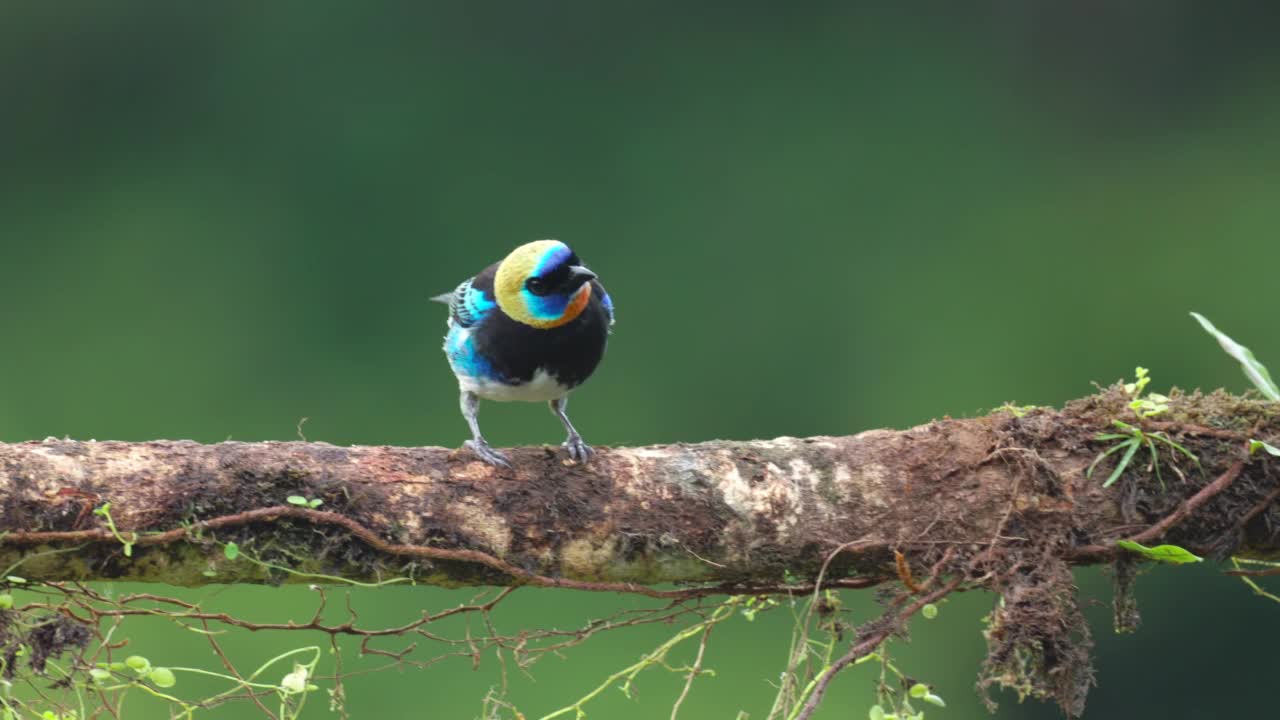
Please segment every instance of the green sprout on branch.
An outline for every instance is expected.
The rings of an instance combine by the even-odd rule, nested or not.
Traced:
[[[123,536],[116,526],[110,513],[111,503],[108,502],[92,511],[94,514],[103,517],[111,534],[123,545],[123,552],[126,557],[131,557],[134,545],[137,541],[138,537],[136,533],[130,533],[131,537],[127,539]]]
[[[1122,388],[1132,399],[1129,404],[1130,409],[1140,418],[1154,417],[1167,411],[1169,398],[1163,394],[1151,393],[1143,397],[1143,391],[1150,381],[1149,370],[1140,366],[1135,369],[1136,379],[1134,383],[1125,383]]]
[[[1198,458],[1189,450],[1169,437],[1163,432],[1147,432],[1138,427],[1119,420],[1113,420],[1113,424],[1123,432],[1098,434],[1095,439],[1101,441],[1118,441],[1109,448],[1098,455],[1086,470],[1086,477],[1091,477],[1095,468],[1101,460],[1122,450],[1125,452],[1102,487],[1110,487],[1126,470],[1139,450],[1145,446],[1149,451],[1152,468],[1163,490],[1165,485],[1161,474],[1157,441],[1184,455],[1199,467]],[[1170,465],[1181,476],[1181,472],[1175,464]]]
[[[1184,455],[1199,467],[1198,458],[1189,450],[1161,431],[1149,432],[1139,427],[1117,419],[1111,422],[1120,432],[1098,434],[1094,439],[1098,441],[1115,441],[1113,445],[1098,455],[1086,470],[1086,477],[1091,477],[1097,465],[1105,458],[1122,451],[1123,455],[1103,485],[1110,488],[1129,466],[1139,451],[1144,447],[1149,451],[1152,468],[1163,490],[1165,486],[1161,473],[1158,447],[1156,443],[1160,443]],[[1137,366],[1135,382],[1123,384],[1124,391],[1132,398],[1128,405],[1140,421],[1167,412],[1169,397],[1154,393],[1143,396],[1143,392],[1150,379],[1147,369]],[[1170,463],[1175,472],[1182,476],[1176,464]]]

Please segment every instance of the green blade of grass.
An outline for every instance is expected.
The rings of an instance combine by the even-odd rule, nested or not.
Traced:
[[[1158,452],[1156,446],[1151,438],[1148,434],[1145,441],[1149,449],[1151,456],[1153,469],[1162,490],[1163,491],[1167,489],[1163,481],[1159,465]]]
[[[1209,320],[1195,312],[1190,313],[1207,332],[1215,337],[1224,351],[1235,359],[1239,361],[1245,374],[1263,395],[1272,401],[1280,401],[1280,390],[1270,376],[1267,368],[1260,363],[1248,348],[1236,342],[1231,338],[1217,329]]]
[[[1128,443],[1118,443],[1105,451],[1099,454],[1088,467],[1086,471],[1086,478],[1091,478],[1094,470],[1096,466],[1100,461],[1114,453],[1126,447]]]
[[[1128,446],[1128,449],[1117,465],[1110,476],[1103,484],[1104,488],[1109,487],[1116,481],[1127,467],[1142,443],[1137,437],[1124,444]]]
[[[1198,458],[1196,455],[1180,444],[1167,437],[1164,433],[1157,432],[1148,434],[1148,436],[1165,444],[1177,451],[1183,454],[1194,462],[1199,466]]]

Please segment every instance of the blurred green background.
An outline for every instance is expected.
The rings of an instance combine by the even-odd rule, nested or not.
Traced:
[[[574,398],[574,420],[589,442],[612,445],[854,432],[980,413],[1005,401],[1056,405],[1148,365],[1156,388],[1245,388],[1238,369],[1186,314],[1199,310],[1276,367],[1280,351],[1272,308],[1280,248],[1279,48],[1274,4],[1173,2],[810,3],[122,2],[0,2],[0,378],[0,438],[290,440],[303,416],[307,437],[339,444],[458,445],[466,434],[443,353],[444,309],[426,302],[520,243],[549,236],[566,240],[603,279],[617,303],[618,323],[603,370]],[[1187,718],[1272,716],[1276,608],[1210,568],[1154,570],[1138,584],[1146,623],[1135,637],[1111,635],[1107,576],[1081,572],[1098,641],[1099,680],[1086,717]],[[695,684],[682,718],[764,718],[789,638],[790,617],[782,611],[716,630],[705,662],[719,673]],[[354,718],[473,718],[499,667],[462,661],[351,678],[347,700]],[[993,598],[971,594],[947,604],[936,622],[917,622],[901,663],[951,703],[929,718],[986,717],[971,689],[983,648],[978,620]],[[572,700],[675,630],[667,627],[603,637],[513,678],[511,699],[533,718]],[[495,616],[501,630],[578,624],[642,600],[523,590]],[[191,593],[213,608],[264,621],[306,620],[315,600],[305,588],[220,588]],[[394,624],[471,597],[472,592],[398,587],[353,595],[366,622]],[[485,432],[495,444],[559,443],[562,430],[542,406],[486,405]],[[609,690],[591,717],[668,718],[680,679],[642,675],[633,701]],[[130,647],[160,663],[215,667],[201,637],[138,624]],[[819,718],[865,718],[874,674],[865,668],[842,675]],[[245,667],[317,638],[231,635],[226,646]],[[1003,696],[998,718],[1056,718],[1056,709]],[[126,718],[168,718],[161,703],[137,699]],[[876,612],[866,596],[851,596],[857,622]],[[207,717],[253,717],[246,704]],[[304,716],[332,717],[319,697]]]

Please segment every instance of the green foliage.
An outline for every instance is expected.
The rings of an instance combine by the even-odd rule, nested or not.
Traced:
[[[879,660],[881,671],[877,689],[877,703],[868,709],[868,720],[925,720],[925,712],[917,709],[910,703],[913,699],[940,707],[945,707],[946,703],[941,697],[933,693],[930,687],[924,683],[912,682],[903,674],[889,661],[884,645],[878,651],[858,660],[857,665],[866,661]],[[889,674],[896,676],[896,685],[888,683]],[[901,692],[900,688],[905,686],[909,681],[911,683],[906,692]]]
[[[1006,402],[992,412],[1008,412],[1016,418],[1022,418],[1028,413],[1038,408],[1040,406],[1032,405],[1021,406]]]
[[[1278,603],[1280,603],[1280,597],[1265,590],[1251,578],[1242,574],[1240,578],[1255,594]],[[1235,570],[1242,570],[1241,566],[1247,564],[1264,566],[1270,568],[1280,568],[1280,562],[1279,562],[1232,557],[1231,559]]]
[[[779,605],[779,601],[772,596],[765,595],[763,596],[753,596],[749,597],[743,602],[740,612],[744,619],[749,622],[753,622],[759,612],[770,609]]]
[[[915,699],[919,699],[939,707],[945,707],[946,705],[942,698],[932,693],[930,687],[922,683],[915,683],[909,690],[909,696]]]
[[[1162,432],[1147,432],[1135,425],[1116,419],[1111,422],[1121,432],[1100,434],[1094,437],[1099,441],[1116,441],[1112,446],[1098,455],[1086,470],[1086,477],[1091,477],[1097,465],[1108,456],[1123,451],[1122,456],[1103,485],[1108,488],[1123,474],[1141,448],[1145,447],[1150,453],[1151,466],[1162,488],[1165,488],[1160,467],[1159,453],[1156,443],[1163,444],[1187,457],[1199,466],[1198,457]],[[1136,381],[1122,385],[1124,390],[1131,398],[1128,405],[1139,421],[1164,413],[1168,410],[1169,397],[1160,394],[1152,393],[1144,395],[1144,390],[1151,380],[1147,368],[1139,366],[1135,369]],[[1175,463],[1173,471],[1182,474]]]
[[[142,656],[134,655],[126,658],[125,663],[126,667],[134,670],[140,674],[145,674],[150,671],[151,666],[149,660]]]
[[[290,504],[314,509],[320,506],[323,502],[323,500],[318,498],[310,499],[297,495],[291,495],[286,498],[286,501]]]
[[[1265,442],[1256,439],[1250,441],[1250,456],[1261,450],[1273,456],[1280,457],[1280,448],[1278,448]]]
[[[246,691],[273,693],[278,701],[277,717],[283,720],[297,720],[308,696],[320,688],[309,681],[321,656],[318,646],[308,646],[287,651],[269,660],[252,673],[242,677],[198,668],[155,666],[147,656],[130,655],[122,662],[99,662],[87,672],[87,681],[74,674],[67,674],[67,680],[77,689],[90,690],[105,698],[110,694],[120,697],[131,692],[140,692],[169,702],[177,711],[172,717],[193,720],[199,710],[212,706],[235,693]],[[177,686],[179,673],[194,674],[221,680],[231,684],[231,688],[199,700],[184,700],[165,691]],[[275,685],[258,679],[279,663],[305,655],[307,662],[294,662],[291,670]]]
[[[1169,397],[1159,394],[1153,393],[1143,396],[1143,391],[1150,381],[1150,377],[1146,368],[1140,366],[1135,369],[1136,382],[1123,384],[1124,391],[1133,398],[1129,404],[1130,409],[1140,418],[1153,417],[1168,411]]]
[[[1259,362],[1248,348],[1236,342],[1231,338],[1217,329],[1209,320],[1195,312],[1190,313],[1210,335],[1215,337],[1224,351],[1239,362],[1246,376],[1263,395],[1272,401],[1280,401],[1280,389],[1272,379],[1266,367]]]
[[[223,544],[223,555],[227,560],[232,561],[243,560],[264,569],[299,578],[313,580],[331,584],[347,585],[372,588],[405,583],[415,583],[414,577],[397,577],[375,582],[365,582],[328,574],[304,572],[288,566],[264,560],[248,552],[232,540]],[[207,576],[216,575],[216,571],[211,568],[202,573]]]
[[[1119,540],[1115,543],[1120,547],[1143,556],[1154,561],[1171,564],[1181,564],[1199,562],[1203,559],[1177,545],[1164,544],[1153,547],[1148,547],[1136,542],[1128,540]]]
[[[161,667],[152,669],[147,674],[147,678],[158,687],[165,688],[173,687],[176,683],[176,678],[171,669]]]
[[[131,533],[131,538],[125,538],[119,531],[110,513],[111,504],[109,502],[93,510],[94,514],[103,518],[112,534],[123,546],[123,552],[126,557],[132,557],[133,547],[137,540],[137,533]]]
[[[1139,449],[1145,446],[1150,454],[1151,466],[1162,488],[1165,487],[1160,469],[1159,452],[1156,443],[1160,443],[1184,455],[1199,467],[1199,460],[1194,454],[1162,432],[1147,432],[1138,427],[1119,420],[1113,420],[1113,425],[1124,432],[1117,433],[1106,433],[1095,436],[1095,441],[1117,441],[1112,446],[1098,455],[1086,470],[1086,477],[1091,477],[1097,465],[1105,458],[1122,450],[1124,454],[1102,486],[1109,487],[1122,475],[1134,458]],[[1172,464],[1174,471],[1181,474],[1176,464]]]
[[[585,706],[616,683],[619,690],[630,699],[632,695],[632,683],[641,672],[652,667],[661,667],[671,672],[686,674],[689,683],[700,674],[715,674],[700,667],[700,659],[690,666],[672,666],[667,661],[668,656],[674,648],[695,637],[701,636],[702,647],[705,647],[706,637],[714,626],[732,617],[737,608],[749,600],[743,596],[733,596],[718,606],[702,620],[683,629],[633,664],[612,674],[588,693],[573,703],[543,716],[540,720],[550,720],[572,714],[575,719],[586,717]]]

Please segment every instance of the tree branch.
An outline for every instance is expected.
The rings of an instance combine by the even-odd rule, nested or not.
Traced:
[[[834,547],[859,540],[857,552],[841,553],[826,574],[837,585],[864,586],[900,575],[894,551],[916,564],[935,562],[946,547],[973,552],[1009,543],[1052,546],[1051,555],[1076,564],[1109,560],[1115,539],[1130,537],[1176,543],[1215,556],[1272,557],[1280,553],[1275,502],[1280,481],[1265,459],[1248,455],[1246,439],[1280,436],[1276,405],[1226,395],[1174,394],[1169,413],[1146,429],[1164,432],[1198,455],[1202,471],[1183,459],[1179,479],[1161,491],[1140,453],[1117,485],[1103,489],[1100,477],[1085,478],[1085,470],[1108,444],[1094,439],[1117,418],[1136,423],[1122,390],[1112,388],[1057,410],[998,411],[984,417],[937,421],[904,431],[875,430],[851,436],[602,449],[588,467],[570,464],[548,447],[513,450],[514,470],[498,470],[477,461],[467,452],[437,448],[337,447],[322,443],[79,442],[69,440],[0,444],[0,566],[34,581],[124,579],[195,585],[211,582],[374,581],[404,578],[435,584],[522,584],[640,592],[663,597],[716,590],[738,592],[781,585],[785,576],[812,579]],[[711,589],[652,590],[658,583],[712,583]],[[317,510],[284,502],[293,495],[324,501]],[[92,510],[108,503],[115,532]],[[1179,457],[1169,451],[1159,458],[1167,473]],[[228,558],[223,549],[234,541],[244,557]]]

